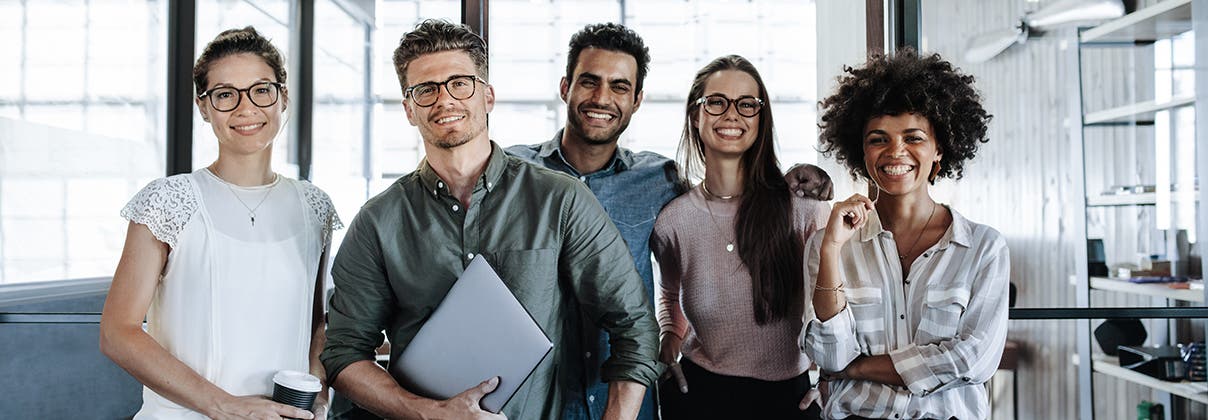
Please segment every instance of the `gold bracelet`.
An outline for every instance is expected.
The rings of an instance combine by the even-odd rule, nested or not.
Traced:
[[[833,288],[829,288],[817,286],[816,284],[815,289],[816,290],[826,291],[833,292],[837,292],[842,291],[844,287],[844,283],[840,283],[839,285]]]

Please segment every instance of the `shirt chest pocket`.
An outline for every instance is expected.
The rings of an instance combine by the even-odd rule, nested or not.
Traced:
[[[492,264],[504,283],[526,309],[544,328],[557,301],[558,277],[558,254],[556,249],[536,249],[499,252],[495,254]]]
[[[887,352],[887,340],[885,328],[884,304],[880,289],[874,288],[861,288],[859,289],[849,289],[847,298],[860,348],[861,354],[872,355],[883,354]]]
[[[967,307],[970,297],[969,291],[962,288],[952,288],[949,289],[928,290],[923,312],[916,333],[916,343],[920,344],[927,343],[934,343],[954,338],[957,334],[961,318]]]

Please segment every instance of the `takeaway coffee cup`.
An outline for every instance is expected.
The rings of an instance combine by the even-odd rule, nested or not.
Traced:
[[[272,400],[284,404],[310,411],[317,394],[323,388],[320,380],[315,376],[302,372],[287,370],[281,370],[273,376],[274,388]]]

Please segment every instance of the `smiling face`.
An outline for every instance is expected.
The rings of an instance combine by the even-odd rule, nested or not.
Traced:
[[[593,144],[615,143],[628,125],[633,114],[639,108],[642,97],[641,93],[636,91],[637,63],[634,57],[626,53],[595,48],[586,48],[580,54],[573,75],[573,80],[562,79],[560,87],[561,98],[568,104],[567,126],[571,139]]]
[[[195,100],[201,114],[206,121],[210,123],[219,143],[220,153],[250,154],[269,150],[282,125],[282,115],[286,108],[288,101],[287,91],[281,87],[280,96],[276,103],[267,107],[260,108],[249,100],[245,93],[241,93],[239,104],[235,109],[223,112],[213,108],[208,97]],[[224,57],[213,62],[209,67],[207,91],[217,87],[232,87],[238,89],[244,89],[263,82],[277,82],[273,69],[261,58],[252,54],[242,53]]]
[[[460,100],[451,97],[445,87],[440,87],[436,103],[427,107],[419,107],[409,98],[403,100],[409,122],[418,128],[426,144],[445,149],[452,149],[476,140],[486,142],[487,115],[493,108],[494,102],[493,87],[482,82],[477,82],[473,96]],[[468,53],[458,50],[425,54],[412,60],[407,67],[407,80],[412,86],[429,82],[446,82],[451,76],[466,75],[476,75],[476,68]]]
[[[896,115],[885,115],[873,118],[867,122],[864,132],[863,146],[865,167],[870,176],[882,192],[893,195],[902,195],[921,190],[925,191],[929,176],[935,166],[940,164],[942,154],[939,149],[929,120],[922,115],[911,113]]]
[[[739,115],[734,100],[746,96],[760,98],[759,85],[750,74],[737,70],[723,70],[711,74],[706,80],[703,91],[703,96],[722,95],[729,99],[731,103],[722,115],[712,115],[706,112],[702,106],[697,106],[695,113],[695,126],[702,142],[706,161],[720,156],[739,157],[753,145],[758,136],[761,115],[746,117]]]

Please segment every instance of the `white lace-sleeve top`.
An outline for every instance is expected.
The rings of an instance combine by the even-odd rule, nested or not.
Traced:
[[[328,196],[312,184],[279,176],[272,184],[254,187],[241,187],[226,183],[205,168],[194,172],[155,180],[137,194],[120,213],[132,222],[147,226],[156,238],[170,246],[169,256],[147,316],[148,332],[169,352],[213,383],[234,395],[271,395],[273,374],[280,369],[307,371],[312,306],[321,262],[332,230],[343,227]],[[192,412],[144,388],[144,403],[136,419],[203,418],[200,414]]]

